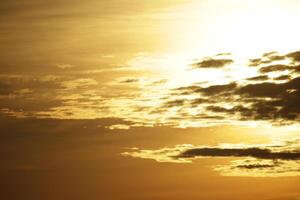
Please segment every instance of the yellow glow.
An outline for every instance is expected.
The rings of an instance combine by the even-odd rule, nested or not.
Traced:
[[[294,3],[288,1],[271,0],[251,1],[241,1],[233,0],[219,1],[213,0],[202,4],[198,0],[178,10],[174,11],[175,16],[177,13],[178,19],[166,26],[169,33],[169,40],[173,43],[172,47],[180,51],[180,48],[185,51],[197,52],[202,55],[220,52],[231,52],[243,56],[256,55],[264,52],[276,50],[283,51],[295,50],[299,47],[298,38],[300,33],[300,29],[296,27],[295,19],[299,18],[299,12]]]

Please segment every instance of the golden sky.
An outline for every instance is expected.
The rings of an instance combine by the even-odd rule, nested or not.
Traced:
[[[158,200],[181,199],[211,199],[216,200],[235,199],[296,200],[300,198],[299,188],[300,164],[300,29],[298,25],[300,18],[300,2],[296,0],[84,0],[1,0],[0,5],[0,153],[2,158],[0,168],[1,182],[0,199],[50,199],[98,199]],[[233,189],[240,186],[239,192]]]

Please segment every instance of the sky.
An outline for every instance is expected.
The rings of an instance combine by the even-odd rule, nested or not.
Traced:
[[[214,200],[241,199],[280,200],[300,200],[300,47],[298,22],[300,18],[300,2],[296,0],[140,0],[88,0],[84,1],[72,0],[1,0],[0,5],[0,173],[0,198],[9,200],[30,199],[58,200],[63,199],[154,200],[210,199]]]

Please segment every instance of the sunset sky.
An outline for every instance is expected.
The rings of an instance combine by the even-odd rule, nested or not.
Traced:
[[[93,0],[1,0],[0,8],[0,199],[7,200],[210,200],[300,200],[300,39],[300,1],[295,0]]]

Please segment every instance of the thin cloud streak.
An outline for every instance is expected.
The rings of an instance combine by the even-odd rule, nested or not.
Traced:
[[[228,158],[235,159],[229,163],[231,164],[220,166],[214,166],[213,169],[220,172],[221,174],[231,176],[300,176],[300,140],[298,139],[286,141],[280,143],[255,145],[235,144],[225,144],[217,146],[204,146],[182,145],[178,145],[172,148],[164,148],[156,150],[146,150],[134,148],[130,151],[122,153],[122,155],[138,158],[151,159],[158,162],[181,163],[192,163],[195,159],[212,158]]]

